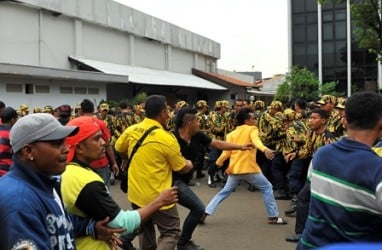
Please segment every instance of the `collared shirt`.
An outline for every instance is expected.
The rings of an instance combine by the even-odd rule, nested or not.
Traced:
[[[128,174],[128,200],[140,207],[145,206],[151,202],[163,191],[172,186],[172,172],[181,170],[186,164],[186,160],[181,154],[179,145],[174,135],[170,132],[166,131],[160,123],[152,119],[146,118],[141,123],[133,125],[126,129],[116,142],[115,147],[116,151],[130,156],[134,147],[137,142],[150,127],[155,126],[160,127],[150,133],[145,139],[134,155],[130,163]],[[161,208],[166,209],[173,207],[175,204]]]

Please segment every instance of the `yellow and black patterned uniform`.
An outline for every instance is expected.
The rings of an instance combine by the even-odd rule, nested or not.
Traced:
[[[98,117],[98,119],[103,120],[105,123],[107,127],[110,132],[111,136],[111,140],[110,141],[111,145],[114,145],[115,142],[118,137],[116,137],[119,133],[116,126],[116,117],[108,114],[104,118],[100,117]]]
[[[209,120],[207,115],[201,112],[198,112],[196,115],[197,118],[199,122],[199,127],[201,131],[207,134],[209,134],[210,128]]]
[[[279,121],[277,121],[275,117],[271,116],[271,115],[268,111],[264,111],[259,118],[258,124],[260,133],[259,133],[261,141],[263,142],[263,144],[270,148],[274,148],[277,142],[278,136],[278,131],[281,126],[282,126]]]
[[[231,112],[227,111],[224,115],[225,115],[227,122],[227,133],[231,132],[232,131],[236,128],[237,124],[236,117],[236,112],[232,111]]]
[[[264,111],[262,110],[255,110],[254,112],[255,126],[259,127],[259,121],[260,117]]]
[[[135,115],[133,112],[129,111],[125,112],[122,112],[116,115],[115,122],[116,129],[115,136],[117,139],[122,134],[125,129],[132,125],[136,123],[134,116]]]
[[[301,120],[297,119],[291,121],[286,131],[286,138],[285,143],[283,147],[283,153],[287,153],[296,152],[305,144],[306,140],[307,131],[308,131],[306,126]]]
[[[273,138],[272,138],[275,142],[275,150],[278,152],[282,152],[283,145],[286,137],[286,130],[284,126],[284,116],[282,112],[276,112],[274,116],[274,118],[271,123],[271,125],[273,133]]]
[[[175,123],[176,111],[174,110],[170,112],[169,117],[166,124],[166,129],[170,131],[174,131],[175,129]]]
[[[319,134],[312,130],[308,132],[306,139],[306,143],[297,151],[297,156],[298,158],[302,158],[313,157],[313,155],[317,150],[319,147],[332,143],[337,140],[336,139],[335,137],[327,128],[323,133]]]
[[[223,140],[224,140],[226,135],[228,132],[228,120],[226,115],[224,114],[222,114],[218,111],[214,111],[216,112],[211,112],[210,117],[211,130],[211,134],[214,139]]]
[[[335,109],[331,111],[331,112],[326,125],[327,128],[337,139],[344,135],[344,129],[343,125],[341,121],[341,118],[338,111]]]

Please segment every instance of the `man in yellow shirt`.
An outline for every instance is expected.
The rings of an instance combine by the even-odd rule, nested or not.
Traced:
[[[206,215],[212,215],[215,211],[220,203],[229,196],[229,195],[240,182],[241,180],[245,180],[260,190],[263,196],[269,224],[286,224],[286,221],[278,216],[279,214],[278,208],[274,198],[271,184],[262,173],[260,168],[256,161],[256,155],[257,149],[265,153],[265,155],[268,159],[272,159],[274,156],[274,152],[265,146],[263,144],[259,138],[257,126],[253,126],[255,122],[253,114],[251,114],[249,109],[246,108],[239,111],[236,117],[238,126],[232,132],[227,135],[227,142],[239,144],[244,144],[251,143],[256,146],[252,150],[242,151],[234,150],[236,151],[225,150],[219,157],[216,162],[216,166],[222,166],[224,161],[229,158],[230,158],[229,166],[226,171],[228,178],[224,188],[219,193],[214,196],[205,209]]]
[[[128,173],[128,200],[133,203],[133,208],[139,208],[147,205],[162,191],[171,187],[173,182],[172,177],[173,171],[181,173],[188,173],[193,167],[191,161],[185,159],[181,154],[179,145],[174,135],[164,129],[169,116],[167,108],[166,97],[159,95],[153,95],[148,97],[145,103],[146,117],[142,122],[129,127],[124,132],[117,140],[115,146],[116,151],[129,158],[132,151],[137,142],[147,130],[154,126],[159,128],[149,133],[136,152],[130,162]],[[180,235],[180,222],[177,207],[173,203],[172,205],[163,207],[152,216],[150,220],[146,222],[142,225],[140,239],[140,249],[144,250],[151,249],[157,249],[164,250],[175,249]],[[159,231],[161,235],[157,245],[156,241],[154,223],[158,226]]]

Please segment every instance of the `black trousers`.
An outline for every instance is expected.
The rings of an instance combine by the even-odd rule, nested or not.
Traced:
[[[302,189],[300,191],[297,196],[297,203],[295,231],[296,234],[300,234],[304,231],[306,221],[309,213],[309,206],[311,194],[310,186],[310,182],[306,182]]]

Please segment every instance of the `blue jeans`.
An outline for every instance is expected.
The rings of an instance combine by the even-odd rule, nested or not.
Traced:
[[[226,183],[223,189],[218,193],[214,196],[207,206],[205,212],[210,215],[213,215],[218,206],[223,200],[227,198],[234,189],[240,182],[242,179],[253,185],[260,190],[263,196],[263,200],[265,205],[266,211],[268,217],[277,217],[279,214],[278,208],[274,197],[271,183],[267,179],[262,173],[251,173],[248,174],[229,175]]]
[[[190,188],[186,183],[181,180],[176,180],[173,185],[178,187],[178,204],[182,205],[190,210],[187,216],[184,221],[181,235],[178,244],[183,245],[192,239],[192,235],[194,231],[205,211],[205,207],[202,201],[198,197]]]

